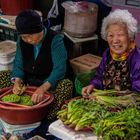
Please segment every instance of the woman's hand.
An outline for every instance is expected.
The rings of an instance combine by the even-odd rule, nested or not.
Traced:
[[[84,98],[88,98],[91,92],[93,91],[94,87],[93,85],[89,85],[83,88],[82,89],[82,95]]]
[[[23,82],[22,81],[20,78],[16,78],[15,81],[14,85],[12,90],[14,94],[20,94],[22,89],[22,86],[21,86]]]
[[[52,85],[48,82],[47,82],[43,84],[39,87],[38,87],[32,96],[32,101],[35,105],[36,104],[40,102],[44,99],[44,95],[46,91],[48,91],[51,86]]]

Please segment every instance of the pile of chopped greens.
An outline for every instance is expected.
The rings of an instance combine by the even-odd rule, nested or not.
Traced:
[[[33,104],[33,102],[31,100],[31,96],[30,96],[26,94],[21,95],[13,94],[14,93],[3,96],[1,100],[4,102],[8,102],[15,103],[28,106],[32,106]]]

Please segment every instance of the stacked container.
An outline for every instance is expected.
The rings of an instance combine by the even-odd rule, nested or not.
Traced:
[[[7,70],[12,70],[14,60],[16,51],[16,42],[8,40],[0,42],[0,71]]]

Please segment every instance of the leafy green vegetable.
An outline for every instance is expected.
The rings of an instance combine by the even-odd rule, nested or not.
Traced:
[[[33,106],[33,102],[31,100],[31,96],[25,94],[21,95],[13,94],[7,94],[9,95],[5,95],[4,98],[3,96],[1,100],[4,102],[8,102],[20,104],[28,106]]]
[[[103,138],[103,140],[114,140],[118,139],[129,140],[137,140],[140,135],[140,110],[136,108],[128,108],[114,114],[114,115],[101,120],[101,121],[98,122],[100,123],[96,123],[95,130],[96,135],[98,136],[102,136]]]
[[[86,99],[82,98],[78,99],[72,99],[69,103],[64,105],[60,111],[58,113],[58,118],[63,121],[64,124],[72,128],[77,131],[82,130],[86,128],[89,128],[93,130],[93,134],[97,134],[95,135],[101,140],[138,140],[140,137],[140,94],[135,93],[128,91],[123,91],[117,92],[114,90],[109,90],[103,91],[99,90],[95,90],[95,94],[94,91],[90,96],[91,98]]]
[[[30,106],[34,105],[33,104],[33,102],[31,100],[31,96],[27,95],[21,95],[20,98],[21,96],[19,104]]]
[[[20,96],[16,94],[9,94],[3,97],[2,98],[3,103],[4,102],[8,102],[17,103],[20,101]]]

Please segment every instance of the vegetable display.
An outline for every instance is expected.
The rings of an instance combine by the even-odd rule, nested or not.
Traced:
[[[92,130],[94,134],[99,138],[97,139],[106,140],[138,140],[140,137],[140,105],[139,107],[140,101],[140,95],[137,93],[133,93],[130,91],[124,91],[106,90],[104,91],[95,89],[93,93],[92,93],[86,98],[81,98],[77,99],[77,98],[71,100],[66,104],[63,105],[61,109],[57,114],[58,114],[58,118],[67,126],[72,128],[77,131],[82,130],[88,129]]]

